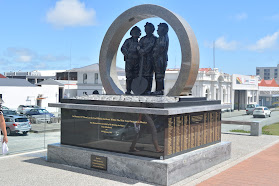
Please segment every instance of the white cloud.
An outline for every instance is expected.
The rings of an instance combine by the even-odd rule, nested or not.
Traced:
[[[278,31],[271,35],[268,35],[260,39],[256,42],[257,43],[248,47],[249,50],[258,51],[262,51],[266,49],[271,49],[275,47],[276,45],[276,43],[277,39],[278,41],[279,31]]]
[[[65,61],[70,59],[69,58],[69,57],[61,55],[60,56],[56,56],[49,54],[47,55],[43,55],[39,57],[40,60],[48,62]]]
[[[45,69],[47,67],[46,63],[40,62],[42,63],[36,63],[34,66],[35,69]]]
[[[248,18],[248,15],[245,13],[240,13],[234,16],[236,20],[243,20]]]
[[[7,56],[19,62],[24,62],[24,63],[32,61],[32,59],[37,55],[34,52],[26,48],[22,48],[10,47],[11,48],[6,48],[8,49],[4,52],[6,56]]]
[[[215,48],[221,49],[224,50],[235,50],[237,46],[237,42],[235,41],[228,42],[226,41],[224,36],[220,37],[215,41]]]
[[[269,17],[266,17],[268,20],[277,21],[279,20],[279,14],[276,14]]]
[[[96,24],[95,17],[96,19],[96,12],[92,9],[86,9],[85,4],[80,2],[78,1],[80,0],[61,0],[57,2],[54,8],[50,9],[47,13],[46,17],[47,21],[55,26],[59,27],[72,26],[85,26],[92,25]]]
[[[18,61],[23,62],[30,62],[32,60],[32,56],[28,55],[20,55],[19,57],[18,55],[18,59],[17,57]]]

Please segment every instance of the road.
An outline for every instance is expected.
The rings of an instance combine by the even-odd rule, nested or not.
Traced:
[[[255,122],[260,122],[262,126],[268,125],[279,122],[279,110],[273,110],[271,114],[271,117],[265,118],[253,118],[253,115],[248,115],[244,112],[246,111],[241,111],[227,112],[222,114],[222,120],[235,121]],[[250,126],[238,125],[232,125],[222,124],[222,132],[228,132],[231,130],[236,129],[250,131]]]
[[[47,148],[47,144],[56,143],[60,142],[60,131],[56,131],[58,132],[37,133],[27,133],[29,134],[25,136],[21,134],[15,134],[11,136],[8,136],[8,140],[9,140],[8,144],[9,150],[9,154],[15,154],[23,152],[30,151],[38,150]],[[1,154],[0,152],[0,156],[2,156]]]

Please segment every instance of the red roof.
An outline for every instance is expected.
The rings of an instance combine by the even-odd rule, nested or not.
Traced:
[[[261,80],[261,82],[257,85],[261,86],[270,87],[279,87],[279,86],[274,79],[270,80]]]
[[[5,75],[0,74],[0,78],[8,78],[4,76]]]
[[[199,71],[202,71],[207,72],[213,70],[210,68],[199,68]]]

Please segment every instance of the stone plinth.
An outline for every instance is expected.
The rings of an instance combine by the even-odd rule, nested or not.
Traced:
[[[48,145],[47,161],[57,163],[89,169],[98,170],[91,168],[91,156],[93,155],[107,158],[107,170],[102,172],[130,178],[152,183],[163,185],[170,185],[175,183],[224,161],[230,158],[231,152],[231,142],[222,142],[217,144],[213,145],[174,157],[164,160],[156,160],[151,158],[134,156],[125,154],[104,151],[59,144],[54,144]]]

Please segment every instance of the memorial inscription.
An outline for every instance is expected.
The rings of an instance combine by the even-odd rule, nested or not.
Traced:
[[[196,148],[220,142],[221,123],[220,111],[216,111],[189,113],[168,116],[158,115],[138,114],[98,111],[80,110],[62,109],[61,138],[61,143],[63,144],[118,152],[131,154],[135,155],[153,157],[158,159],[162,156],[166,158],[182,153],[190,151]]]
[[[169,115],[167,126],[165,130],[165,155],[170,156],[173,154],[192,150],[196,148],[214,143],[220,142],[221,138],[221,132],[220,111],[212,111],[208,112],[203,112],[170,116]]]
[[[91,155],[91,168],[99,169],[107,171],[107,157],[99,156],[95,155]]]

